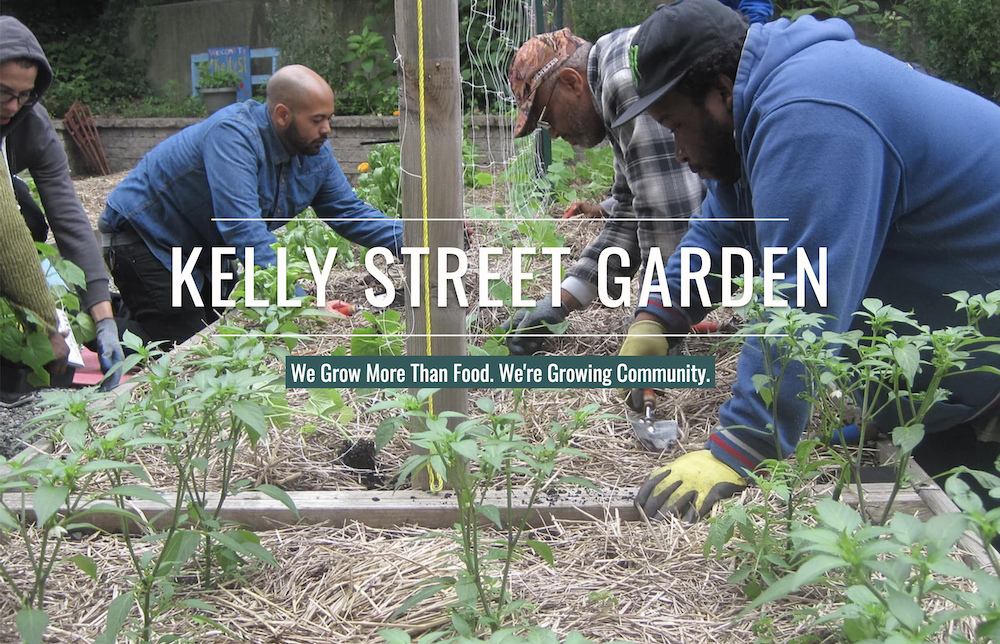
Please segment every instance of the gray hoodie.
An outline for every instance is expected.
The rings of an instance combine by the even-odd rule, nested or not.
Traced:
[[[88,309],[95,304],[110,299],[108,278],[92,227],[75,192],[69,173],[67,157],[45,109],[39,102],[33,106],[20,109],[7,125],[0,126],[0,137],[4,138],[8,166],[12,174],[28,169],[35,181],[51,230],[62,255],[85,271],[88,289],[82,298],[83,308]],[[38,62],[38,73],[34,90],[40,97],[47,91],[52,81],[52,70],[38,41],[28,28],[12,16],[0,16],[0,63],[24,57]]]

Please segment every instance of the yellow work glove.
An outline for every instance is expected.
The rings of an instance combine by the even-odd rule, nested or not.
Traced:
[[[632,324],[618,354],[620,356],[667,356],[670,348],[669,341],[665,336],[666,330],[659,322],[652,320],[640,320]],[[630,408],[638,412],[643,412],[643,396],[641,387],[629,390],[621,389],[620,394]]]
[[[706,516],[716,502],[734,495],[746,487],[746,481],[730,467],[713,456],[709,450],[699,450],[682,455],[670,464],[655,470],[640,487],[635,500],[636,507],[643,511],[647,517],[657,520],[663,519],[672,514],[680,517],[686,521],[693,522]]]

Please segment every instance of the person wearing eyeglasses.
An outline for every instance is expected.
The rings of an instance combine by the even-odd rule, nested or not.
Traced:
[[[519,110],[513,136],[525,137],[539,128],[548,129],[553,138],[561,138],[576,146],[594,148],[607,138],[614,151],[615,177],[610,199],[600,204],[573,204],[567,214],[601,215],[603,209],[609,216],[601,233],[582,253],[561,284],[561,306],[555,306],[549,294],[532,309],[520,309],[503,326],[509,331],[505,343],[513,355],[530,355],[542,349],[549,333],[544,325],[561,323],[572,312],[587,307],[598,295],[598,259],[605,248],[618,247],[628,252],[628,264],[612,258],[606,270],[609,296],[620,297],[620,277],[631,279],[647,262],[651,248],[658,247],[664,259],[670,255],[688,229],[688,218],[698,213],[705,193],[703,183],[675,158],[673,135],[647,115],[617,128],[611,125],[638,98],[629,65],[629,46],[638,26],[616,30],[591,43],[565,29],[532,37],[517,50],[507,76]],[[749,22],[765,22],[774,12],[770,0],[719,0],[723,4],[739,10]],[[628,343],[644,342],[651,338],[641,328],[628,339],[621,355],[651,355],[647,348],[628,349]]]
[[[113,317],[108,277],[94,232],[73,187],[66,154],[45,109],[39,101],[51,84],[53,72],[37,39],[25,25],[12,16],[0,16],[0,145],[12,176],[27,169],[36,183],[48,223],[62,256],[83,270],[86,278],[86,289],[81,295],[81,304],[90,314],[96,325],[96,345],[101,367],[106,376],[101,388],[108,390],[117,385],[121,375],[113,367],[123,359],[117,326]],[[36,219],[28,225],[37,234],[39,225]],[[22,204],[22,216],[28,209]]]

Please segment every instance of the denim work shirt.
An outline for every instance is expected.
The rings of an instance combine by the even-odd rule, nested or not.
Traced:
[[[204,250],[192,275],[201,288],[209,265],[210,247],[235,246],[238,258],[245,263],[245,248],[253,247],[255,265],[266,266],[276,263],[274,231],[310,206],[334,231],[354,243],[369,247],[386,247],[398,257],[402,243],[402,222],[387,216],[363,202],[349,184],[327,142],[316,156],[288,155],[273,126],[266,105],[250,100],[222,109],[200,123],[185,128],[151,150],[109,196],[97,226],[102,233],[128,232],[127,222],[168,270],[172,264],[171,248],[180,247],[185,264],[196,246]]]

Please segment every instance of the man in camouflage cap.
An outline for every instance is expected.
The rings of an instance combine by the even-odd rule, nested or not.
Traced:
[[[598,295],[598,258],[605,247],[623,247],[630,257],[627,263],[612,259],[608,264],[608,289],[613,297],[620,295],[619,276],[631,278],[647,260],[651,247],[658,246],[667,257],[687,230],[687,218],[698,212],[703,194],[702,183],[675,159],[671,133],[646,116],[614,130],[610,124],[638,98],[629,70],[628,47],[636,27],[613,31],[592,44],[565,29],[532,37],[516,52],[507,78],[520,109],[514,132],[515,137],[527,136],[540,126],[575,146],[595,147],[607,137],[614,151],[616,175],[611,199],[606,202],[610,215],[602,232],[584,251],[561,284],[561,307],[553,306],[551,294],[540,301],[534,309],[519,309],[505,327],[511,330],[506,343],[513,355],[529,355],[540,350],[548,332],[543,323],[558,324],[571,312],[588,306]]]
[[[567,29],[541,34],[526,41],[514,56],[507,78],[520,109],[513,136],[526,136],[539,127],[548,128],[553,138],[560,137],[574,145],[593,148],[607,138],[613,149],[616,173],[610,199],[599,205],[574,203],[567,212],[610,213],[603,232],[586,248],[561,285],[561,307],[554,307],[550,295],[540,301],[534,309],[520,309],[504,326],[511,331],[506,342],[511,354],[526,355],[539,351],[547,334],[544,323],[559,324],[573,311],[587,307],[597,296],[598,258],[606,247],[624,248],[630,259],[625,266],[613,256],[607,270],[609,295],[617,297],[621,288],[617,277],[631,278],[646,264],[651,247],[658,247],[664,258],[669,256],[687,230],[687,219],[698,212],[704,194],[702,182],[675,158],[673,134],[645,115],[619,127],[611,126],[639,97],[630,71],[629,46],[639,26],[616,30],[591,43]],[[665,355],[668,347],[661,340],[662,329],[650,329],[648,319],[632,327],[619,355]],[[742,19],[755,23],[766,22],[774,12],[770,0],[720,0],[721,4],[738,11]]]

